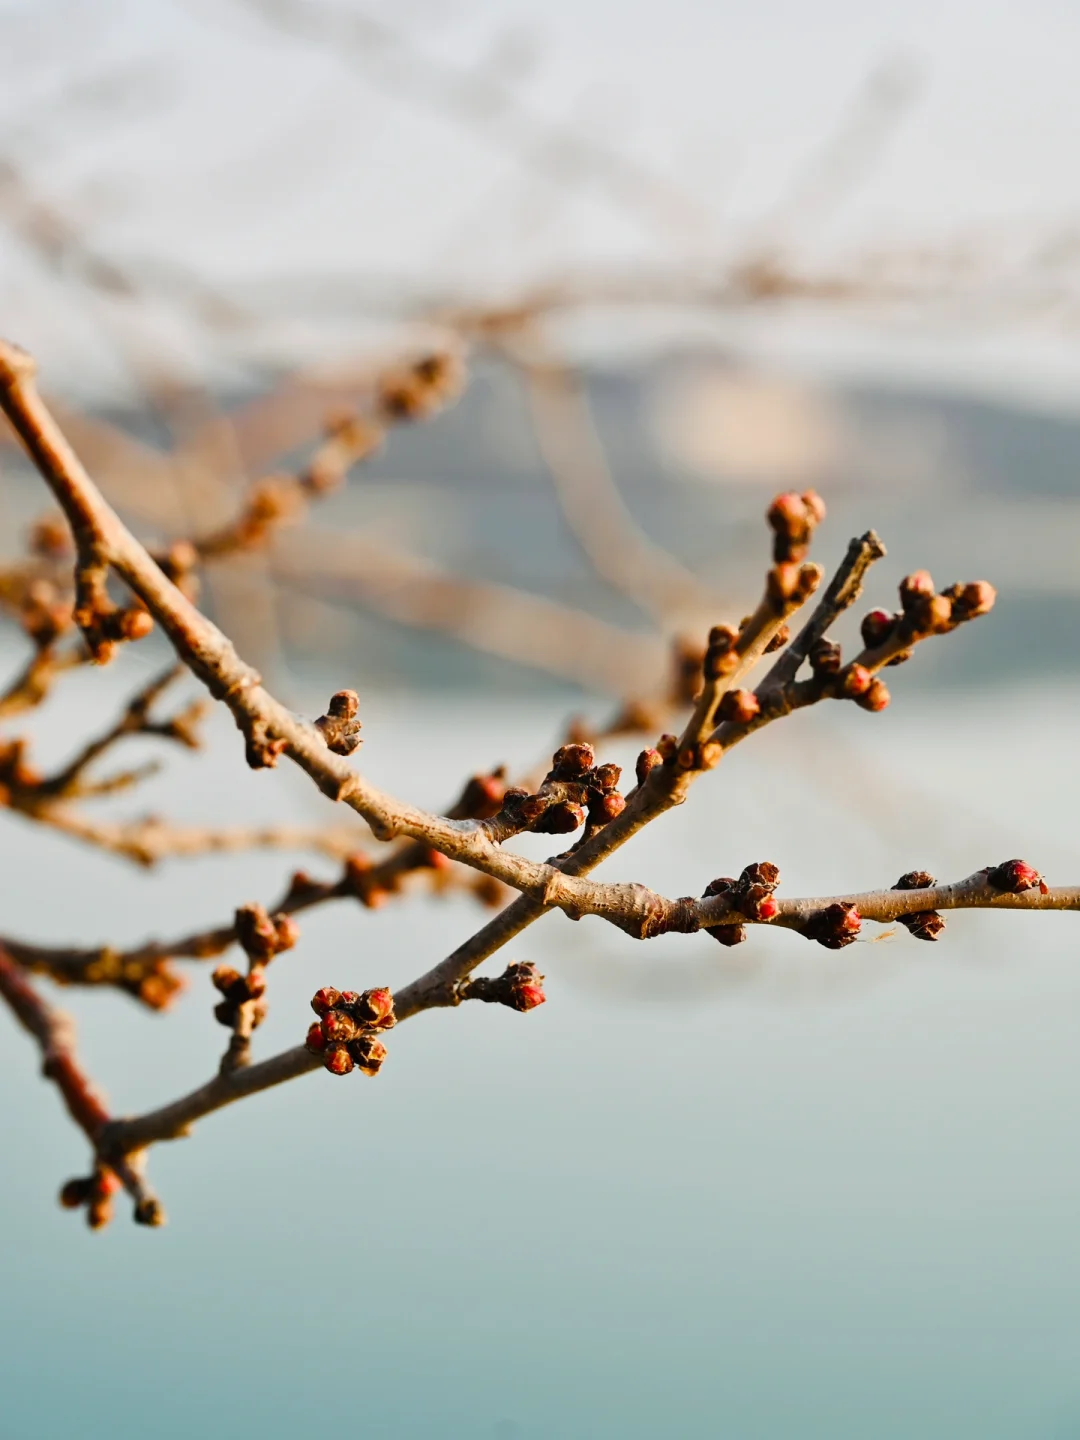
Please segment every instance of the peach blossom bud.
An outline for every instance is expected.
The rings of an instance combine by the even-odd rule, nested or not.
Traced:
[[[333,987],[324,987],[315,993],[311,1001],[311,1007],[317,1015],[324,1016],[341,1001],[341,992]]]
[[[935,589],[933,581],[928,571],[924,570],[919,570],[905,577],[901,581],[899,587],[900,600],[905,612],[909,612],[914,602],[920,598],[929,598],[935,594]]]
[[[861,917],[855,905],[850,903],[837,902],[816,913],[802,928],[802,934],[829,949],[843,948],[855,940],[861,928]]]
[[[361,1023],[380,1029],[390,1028],[395,1023],[394,1008],[394,998],[392,993],[387,987],[379,987],[364,991],[355,1003],[354,1014]]]
[[[719,719],[738,724],[746,724],[753,720],[760,713],[760,704],[753,691],[739,689],[726,692],[718,705],[717,714]]]
[[[1006,893],[1021,893],[1034,888],[1039,888],[1043,894],[1048,893],[1048,888],[1041,874],[1024,860],[1014,859],[987,870],[987,881],[993,888]]]
[[[638,786],[644,784],[652,770],[663,764],[663,757],[657,749],[647,748],[640,752],[636,762],[635,773]]]
[[[344,1010],[334,1008],[322,1018],[322,1031],[328,1045],[343,1044],[355,1038],[358,1028],[356,1020]]]
[[[868,649],[873,650],[884,644],[891,636],[898,620],[897,616],[881,608],[869,611],[861,623],[861,635],[864,645]]]
[[[852,663],[841,673],[839,686],[840,692],[844,697],[855,698],[866,693],[873,682],[874,678],[870,671],[860,664]]]
[[[308,1050],[314,1053],[322,1053],[326,1048],[326,1039],[320,1022],[313,1022],[308,1030],[305,1043]]]
[[[888,688],[880,678],[874,678],[865,693],[856,697],[856,702],[860,707],[873,712],[879,712],[889,705],[891,698]]]
[[[325,1051],[323,1059],[324,1068],[334,1075],[343,1076],[351,1072],[354,1068],[354,1060],[345,1045],[329,1046]]]

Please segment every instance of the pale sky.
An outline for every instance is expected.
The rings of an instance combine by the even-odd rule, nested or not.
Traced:
[[[1080,123],[1080,6],[1060,0],[912,0],[891,4],[852,0],[400,0],[395,5],[342,0],[44,0],[0,0],[5,45],[0,53],[0,157],[15,163],[39,196],[56,201],[107,257],[181,265],[229,293],[269,303],[278,277],[333,277],[387,292],[442,292],[456,286],[497,294],[570,270],[734,256],[764,238],[811,263],[876,247],[941,247],[972,236],[991,287],[1012,277],[1019,259],[1080,234],[1080,173],[1073,150]],[[782,322],[744,339],[795,356],[808,347],[857,366],[869,352],[919,373],[982,375],[987,383],[1080,394],[1073,327],[1027,313],[991,333],[954,316],[930,324]],[[0,304],[7,328],[71,366],[95,359],[99,317],[7,237],[0,237]],[[822,154],[882,67],[905,104],[864,173],[829,202],[815,185]],[[446,95],[484,61],[507,81],[515,110],[479,122]],[[572,154],[554,177],[535,156],[536,138],[553,127],[620,157],[615,180]],[[383,22],[408,41],[405,51],[368,33],[361,51],[338,29],[325,44],[307,32],[323,16]],[[206,342],[184,316],[160,321],[196,364]]]

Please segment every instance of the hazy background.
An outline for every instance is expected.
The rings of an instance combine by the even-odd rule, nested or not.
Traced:
[[[679,895],[768,857],[791,895],[870,889],[918,865],[948,879],[1020,854],[1061,884],[1080,874],[1075,828],[1080,418],[1076,339],[1080,13],[1069,5],[577,3],[74,2],[0,3],[0,331],[36,351],[45,384],[102,485],[145,535],[187,534],[194,516],[231,513],[251,476],[299,463],[331,406],[358,396],[387,357],[461,338],[469,316],[547,295],[525,339],[576,386],[582,408],[543,417],[519,355],[474,343],[469,389],[453,411],[399,434],[309,521],[208,587],[207,603],[301,714],[347,683],[363,696],[365,774],[411,800],[441,807],[474,769],[534,764],[576,711],[601,719],[626,690],[658,683],[670,637],[749,610],[766,557],[761,512],[775,489],[816,485],[831,511],[815,553],[827,562],[871,524],[889,544],[867,599],[889,605],[899,576],[926,563],[940,583],[986,576],[1001,592],[996,612],[889,675],[895,703],[880,717],[838,706],[796,717],[745,747],[605,871]],[[528,1017],[477,1005],[403,1026],[377,1084],[315,1075],[225,1113],[150,1158],[171,1225],[90,1235],[53,1197],[86,1156],[23,1035],[1,1017],[0,1435],[282,1435],[328,1427],[390,1437],[1055,1437],[1080,1436],[1076,970],[1072,917],[959,914],[934,948],[877,928],[839,955],[771,933],[728,953],[702,935],[635,944],[599,921],[544,920],[508,952],[545,970],[550,1003]],[[148,875],[8,817],[0,826],[8,934],[44,941],[123,944],[217,922],[245,899],[273,900],[302,855],[171,862]],[[405,983],[484,920],[466,896],[419,897],[373,912],[342,904],[302,917],[300,946],[274,969],[261,1054],[296,1042],[315,986]],[[205,973],[192,965],[190,992],[164,1017],[112,995],[67,993],[89,1066],[121,1114],[169,1099],[211,1074],[222,1045]],[[299,774],[244,771],[234,730],[217,716],[206,753],[181,757],[113,813],[159,811],[193,823],[326,818],[326,807]],[[43,764],[60,760],[164,657],[150,643],[99,675],[73,675],[28,726]],[[547,664],[534,610],[517,622],[520,593],[612,628],[611,664],[589,671],[569,643]],[[11,448],[0,449],[0,536],[11,555],[43,495]],[[604,578],[612,548],[639,544],[656,560],[637,588]],[[581,494],[604,498],[607,529],[574,510]],[[24,654],[6,631],[5,674]]]

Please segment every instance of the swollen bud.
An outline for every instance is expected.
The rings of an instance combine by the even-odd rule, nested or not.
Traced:
[[[1037,887],[1044,894],[1048,893],[1048,888],[1041,874],[1024,860],[1014,859],[987,870],[986,877],[989,884],[994,888],[1005,893],[1022,893]]]

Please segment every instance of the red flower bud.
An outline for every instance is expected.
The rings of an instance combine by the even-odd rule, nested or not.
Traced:
[[[322,1018],[322,1032],[328,1044],[345,1044],[358,1034],[358,1023],[346,1011],[339,1009],[332,1009]]]
[[[551,774],[552,779],[570,781],[578,779],[595,765],[595,752],[589,743],[563,745],[554,755]]]
[[[725,693],[720,702],[717,712],[719,719],[739,724],[747,724],[760,713],[760,706],[756,695],[752,691],[740,689]]]
[[[1048,893],[1048,888],[1041,874],[1025,861],[1018,859],[1014,859],[987,870],[987,881],[993,888],[1006,893],[1022,893],[1037,887],[1044,894]]]
[[[900,581],[899,592],[901,603],[906,614],[910,611],[914,602],[921,598],[929,598],[935,594],[935,587],[929,572],[925,570],[921,570],[912,573]]]
[[[321,1023],[317,1021],[312,1023],[308,1030],[305,1042],[307,1049],[314,1053],[322,1053],[326,1048],[326,1040]]]
[[[591,801],[589,807],[589,819],[592,824],[603,826],[618,816],[625,808],[626,802],[623,796],[615,792],[607,792]]]
[[[603,791],[613,791],[618,787],[622,772],[621,767],[612,763],[608,763],[601,766],[596,767],[593,773],[592,782],[595,786]]]
[[[874,678],[870,671],[860,664],[852,663],[841,673],[839,688],[842,695],[848,698],[855,698],[866,693],[873,682]]]
[[[636,780],[638,785],[643,785],[652,770],[663,764],[663,758],[657,749],[648,748],[641,751],[636,761],[635,772]]]
[[[333,987],[324,987],[315,993],[311,1001],[311,1007],[317,1015],[324,1016],[339,1003],[342,997],[340,992]]]
[[[364,991],[355,1004],[354,1013],[361,1023],[379,1029],[389,1029],[395,1024],[393,993],[387,987],[379,987]]]
[[[843,948],[854,941],[861,928],[861,916],[853,903],[837,902],[816,913],[801,929],[805,936],[830,949]]]
[[[891,698],[890,692],[884,682],[879,678],[874,678],[865,693],[856,697],[856,702],[860,707],[872,712],[880,712],[889,705]]]
[[[354,1068],[354,1060],[345,1045],[335,1045],[325,1049],[323,1061],[324,1067],[332,1074],[342,1076],[351,1072]]]
[[[879,608],[870,611],[863,619],[861,625],[861,635],[865,648],[872,650],[876,649],[887,641],[893,633],[898,617],[885,610]]]

